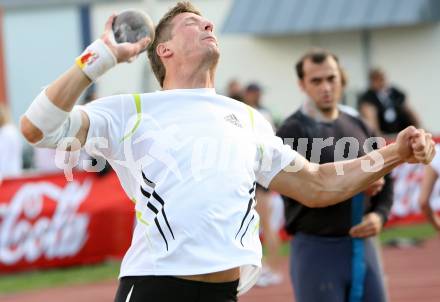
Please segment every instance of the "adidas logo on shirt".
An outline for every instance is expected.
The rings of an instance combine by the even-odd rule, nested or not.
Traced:
[[[243,127],[240,122],[234,114],[231,114],[224,117],[224,119],[228,122],[229,122],[234,125],[238,127],[243,128]]]

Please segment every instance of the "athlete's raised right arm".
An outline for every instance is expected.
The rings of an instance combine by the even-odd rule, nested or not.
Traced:
[[[116,15],[112,15],[107,21],[103,35],[89,46],[83,54],[77,59],[75,64],[38,95],[20,121],[21,132],[27,140],[38,147],[56,148],[59,141],[64,138],[74,136],[80,141],[81,145],[85,144],[90,123],[87,114],[77,109],[72,110],[81,93],[95,80],[118,63],[129,61],[148,45],[151,39],[145,38],[135,43],[129,43],[115,44],[112,40],[112,23]]]

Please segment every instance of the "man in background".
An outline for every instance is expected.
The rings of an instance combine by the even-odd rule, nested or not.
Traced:
[[[319,301],[334,302],[348,301],[351,295],[357,296],[365,302],[377,302],[386,301],[386,297],[381,268],[373,237],[380,233],[389,213],[392,202],[392,184],[389,176],[375,182],[362,194],[349,199],[340,204],[323,208],[310,208],[289,197],[283,196],[285,203],[286,231],[294,236],[290,251],[290,271],[297,302]],[[327,50],[315,49],[306,53],[296,65],[299,86],[306,96],[306,100],[298,110],[284,121],[277,134],[289,144],[293,141],[293,148],[312,162],[326,163],[363,156],[367,151],[363,147],[367,139],[374,136],[373,131],[357,116],[339,105],[346,79],[341,72],[338,58]],[[360,280],[352,274],[352,268],[356,265],[353,260],[353,243],[356,239],[366,257],[361,257],[355,261],[365,268]],[[350,140],[340,144],[346,138],[355,139],[360,148],[351,152],[352,147]],[[364,288],[361,292],[354,292],[358,285]]]
[[[360,96],[358,104],[359,110],[363,118],[365,118],[371,128],[377,133],[385,135],[395,135],[400,131],[411,125],[417,127],[421,126],[419,120],[415,112],[408,104],[407,96],[399,89],[388,84],[385,73],[379,68],[371,69],[369,76],[370,86],[368,90]]]
[[[226,95],[231,98],[239,101],[243,101],[243,91],[242,87],[240,83],[237,79],[232,79],[228,82],[227,87]]]

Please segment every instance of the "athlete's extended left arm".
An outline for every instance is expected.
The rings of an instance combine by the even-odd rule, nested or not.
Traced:
[[[357,159],[320,165],[309,162],[298,154],[291,166],[278,173],[271,182],[269,188],[298,201],[309,207],[325,207],[345,200],[364,190],[373,182],[387,174],[393,169],[404,162],[411,163],[429,163],[435,155],[434,141],[431,134],[411,126],[400,132],[397,137],[396,142]],[[297,172],[289,171],[289,169]]]

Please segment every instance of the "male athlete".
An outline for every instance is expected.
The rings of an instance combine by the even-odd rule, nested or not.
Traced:
[[[261,263],[261,246],[258,236],[258,216],[254,209],[255,205],[254,195],[256,182],[302,202],[310,207],[319,207],[334,204],[356,194],[403,162],[429,162],[434,154],[431,135],[410,127],[398,135],[396,143],[379,150],[376,157],[369,155],[344,163],[345,176],[338,176],[333,164],[319,166],[310,163],[275,137],[270,126],[259,113],[244,104],[217,94],[214,88],[214,78],[219,55],[217,40],[213,32],[214,25],[206,19],[187,1],[175,5],[159,22],[155,31],[155,38],[148,47],[148,54],[152,68],[163,90],[154,93],[112,96],[95,101],[83,107],[73,106],[81,93],[93,82],[118,63],[129,61],[151,42],[147,39],[131,44],[112,44],[111,27],[114,16],[109,18],[103,36],[89,46],[72,67],[39,94],[21,120],[21,131],[28,141],[37,146],[54,148],[67,137],[75,137],[82,146],[93,142],[93,149],[108,160],[116,172],[125,191],[135,204],[137,221],[131,245],[123,259],[116,301],[207,301],[216,302],[237,301],[237,291],[243,293],[255,283]],[[384,160],[378,168],[377,156]],[[364,172],[370,167],[377,172]]]

